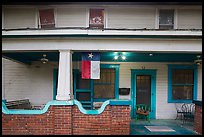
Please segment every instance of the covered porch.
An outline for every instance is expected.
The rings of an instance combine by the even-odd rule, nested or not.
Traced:
[[[162,115],[157,113],[162,113],[163,109],[160,109],[159,99],[166,104],[170,108],[166,108],[171,114],[170,118],[174,118],[176,115],[174,103],[169,103],[163,99],[155,98],[163,94],[167,94],[168,91],[162,90],[167,86],[165,82],[168,82],[168,69],[178,65],[195,69],[200,68],[195,62],[201,54],[195,53],[176,53],[142,52],[122,52],[118,51],[110,52],[104,51],[100,52],[101,56],[101,80],[83,80],[81,77],[81,56],[84,51],[25,51],[21,52],[4,52],[3,57],[7,58],[8,65],[5,66],[4,76],[16,72],[12,72],[12,65],[8,64],[12,62],[19,65],[18,67],[23,68],[18,70],[19,74],[11,80],[9,77],[4,77],[3,99],[8,101],[29,98],[30,101],[34,108],[43,108],[45,104],[51,100],[61,100],[61,97],[66,100],[75,99],[79,101],[86,110],[99,109],[104,102],[110,99],[128,100],[132,102],[131,107],[131,117],[134,118],[135,114],[136,104],[143,103],[150,105],[151,109],[151,119],[162,118]],[[140,90],[135,88],[136,84],[142,88],[149,91],[146,95],[141,95],[136,92]],[[190,99],[198,98],[199,91],[194,94],[192,90],[188,95]],[[146,83],[142,79],[145,76],[150,76],[150,81]],[[196,70],[194,73],[195,80],[199,77]],[[144,103],[139,98],[146,98]],[[19,87],[15,85],[20,82]],[[43,59],[48,61],[43,63]],[[60,73],[59,70],[61,65],[62,66]],[[124,94],[121,90],[126,90]],[[193,82],[197,85],[196,80]],[[185,96],[182,93],[180,96]],[[19,80],[20,76],[23,78]],[[68,90],[70,92],[63,92]],[[142,80],[139,80],[140,76]],[[122,58],[123,55],[125,59]],[[17,61],[17,63],[12,61]],[[136,82],[136,77],[138,81]],[[68,85],[70,86],[63,86]]]

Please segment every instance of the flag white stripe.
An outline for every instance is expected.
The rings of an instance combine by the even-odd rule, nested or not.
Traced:
[[[100,79],[100,61],[91,61],[90,65],[91,63],[91,68],[90,66],[91,69],[90,73],[91,71],[91,79]]]

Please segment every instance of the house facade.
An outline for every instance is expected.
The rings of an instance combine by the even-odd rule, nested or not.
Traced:
[[[176,118],[175,103],[190,103],[194,100],[202,100],[202,65],[200,65],[202,54],[202,6],[196,3],[191,5],[179,4],[138,4],[134,3],[130,4],[105,3],[101,4],[93,3],[82,4],[76,3],[68,4],[30,5],[2,5],[2,100],[10,101],[28,98],[33,106],[39,106],[43,107],[48,102],[54,100],[78,100],[86,110],[92,110],[100,108],[103,103],[109,99],[118,100],[126,100],[130,102],[130,118],[135,118],[135,109],[137,104],[146,104],[151,107],[150,119],[172,119]],[[90,53],[95,52],[100,52],[100,79],[81,79],[81,57],[84,52]]]

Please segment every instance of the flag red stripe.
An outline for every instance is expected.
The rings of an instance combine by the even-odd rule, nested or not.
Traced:
[[[91,61],[83,60],[82,63],[82,79],[90,79],[91,75],[90,73],[91,69],[90,66],[91,68]]]

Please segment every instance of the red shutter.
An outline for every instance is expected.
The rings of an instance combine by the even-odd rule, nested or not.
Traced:
[[[89,25],[91,28],[104,28],[104,9],[90,9],[90,12]]]
[[[52,9],[45,9],[43,10],[39,10],[40,20],[41,28],[54,28],[55,26],[54,14],[54,10]]]

